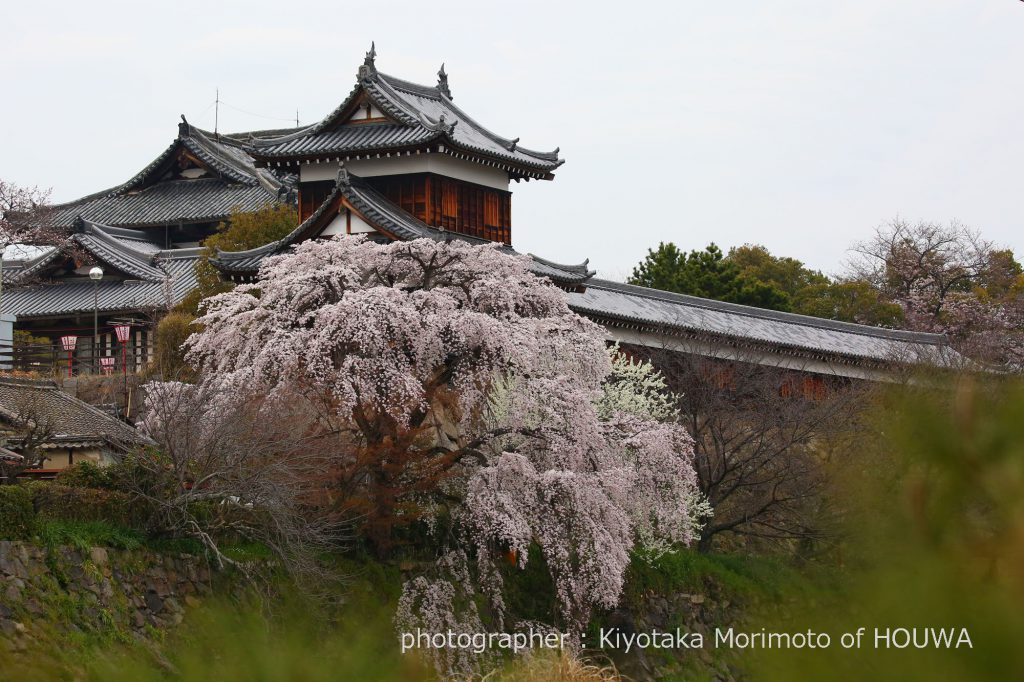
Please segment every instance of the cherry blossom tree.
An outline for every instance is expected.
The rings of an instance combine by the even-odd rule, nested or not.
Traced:
[[[470,585],[488,598],[487,627],[505,627],[502,573],[510,562],[524,569],[532,547],[539,547],[559,600],[558,624],[578,634],[595,607],[613,607],[619,596],[632,549],[691,542],[702,508],[692,464],[692,440],[679,425],[651,417],[666,417],[657,382],[619,361],[616,375],[599,327],[569,310],[563,291],[528,272],[528,259],[503,253],[497,247],[425,240],[379,245],[357,236],[305,243],[262,264],[257,282],[211,298],[187,353],[205,378],[233,388],[238,393],[267,395],[266,410],[277,401],[306,403],[304,431],[316,428],[331,451],[332,509],[359,513],[364,531],[379,554],[389,550],[396,527],[411,520],[446,521],[437,538],[446,558],[430,572],[408,583],[403,602],[404,625],[461,621],[454,597]],[[427,619],[419,605],[436,612],[442,602],[450,613]],[[642,395],[621,388],[632,383]]]
[[[17,243],[39,244],[41,235],[49,236],[44,228],[50,192],[36,187],[23,187],[0,179],[0,246],[5,247]]]
[[[902,307],[906,326],[915,330],[947,334],[957,349],[974,359],[1019,369],[1024,365],[1024,280],[1020,266],[1009,251],[998,249],[975,231],[959,223],[941,224],[926,222],[912,223],[898,219],[878,229],[872,239],[857,245],[851,269],[852,276],[869,282],[887,298]]]

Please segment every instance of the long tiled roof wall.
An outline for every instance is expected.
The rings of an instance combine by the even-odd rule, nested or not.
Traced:
[[[925,362],[942,365],[963,359],[950,350],[945,336],[879,328],[739,305],[592,278],[586,282],[585,290],[569,294],[569,306],[578,312],[603,322],[656,331],[674,330],[789,349],[849,358],[853,360]]]

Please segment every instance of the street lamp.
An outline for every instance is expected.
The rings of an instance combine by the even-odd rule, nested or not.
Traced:
[[[98,285],[103,276],[104,272],[101,267],[95,266],[89,270],[89,278],[93,281],[94,293],[94,333],[92,345],[92,364],[95,369],[97,363],[98,349]]]

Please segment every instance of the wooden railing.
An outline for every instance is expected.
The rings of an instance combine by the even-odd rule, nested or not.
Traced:
[[[67,353],[59,343],[51,344],[8,342],[0,340],[0,370],[31,373],[47,376],[68,376],[114,374],[114,375],[131,374],[141,368],[132,348],[124,355],[117,349],[110,355],[102,348],[98,348],[94,351],[89,346]]]

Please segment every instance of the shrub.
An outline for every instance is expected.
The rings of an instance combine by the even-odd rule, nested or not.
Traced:
[[[192,325],[195,317],[187,312],[173,311],[163,317],[157,326],[155,337],[155,361],[153,365],[156,371],[165,379],[186,379],[189,370],[184,358],[184,342],[195,329]]]
[[[92,462],[84,461],[74,464],[62,470],[57,476],[56,481],[61,485],[77,488],[111,489],[111,476],[106,468],[102,468]]]
[[[143,501],[118,491],[79,487],[73,487],[56,483],[39,483],[34,485],[34,504],[36,512],[41,519],[88,521],[101,521],[139,530],[145,530],[150,526],[151,511],[148,505]]]
[[[2,485],[0,489],[0,539],[19,540],[29,538],[32,534],[34,527],[33,493],[30,487],[26,485]]]

